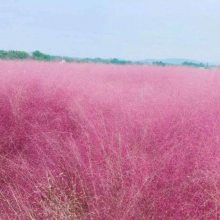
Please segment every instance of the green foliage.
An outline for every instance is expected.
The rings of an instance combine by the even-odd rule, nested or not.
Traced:
[[[157,61],[153,62],[153,65],[163,66],[167,66],[166,65],[164,62],[160,61]]]
[[[7,54],[8,54],[6,51],[2,50],[0,50],[0,58],[2,59],[6,59],[7,58]]]
[[[130,61],[122,60],[115,58],[114,58],[110,60],[110,63],[115,64],[127,64],[132,63]]]
[[[0,50],[0,58],[3,59],[26,59],[30,57],[30,56],[27,52],[21,51],[16,51],[12,50],[8,51]]]
[[[32,54],[32,58],[37,60],[41,60],[50,61],[54,59],[53,57],[47,54],[45,54],[37,50],[38,51],[34,51]]]
[[[75,58],[64,56],[55,56],[43,53],[41,51],[37,50],[30,54],[24,51],[9,50],[11,51],[0,50],[0,59],[13,59],[11,60],[20,59],[31,59],[43,61],[61,61],[70,62],[91,63],[95,63],[116,64],[120,65],[129,64],[138,64],[140,65],[144,63],[138,62],[134,62],[126,60],[122,60],[117,58],[106,59],[100,58]],[[212,67],[211,65],[202,63],[203,62],[198,63],[190,61],[186,61],[181,64],[181,65],[185,66],[198,67],[206,68],[210,68]],[[155,65],[162,66],[170,65],[165,62],[161,61],[155,61],[151,64]]]
[[[187,66],[196,67],[200,67],[207,68],[210,66],[207,64],[205,64],[201,62],[199,63],[197,63],[185,61],[185,62],[182,63],[182,65]]]
[[[73,58],[69,57],[65,57],[67,56],[61,58],[63,59],[60,60],[63,60],[67,62],[73,62],[75,60]]]
[[[90,62],[94,63],[98,63],[113,64],[132,64],[132,62],[130,61],[122,60],[115,58],[110,59],[96,58],[72,58],[71,61],[80,62],[85,62],[90,63]],[[64,60],[66,60],[65,57]]]
[[[65,57],[59,56],[54,56],[43,53],[37,50],[32,53],[32,58],[36,60],[51,61],[61,61],[63,60],[67,62],[72,62],[76,60],[74,58],[63,56]]]

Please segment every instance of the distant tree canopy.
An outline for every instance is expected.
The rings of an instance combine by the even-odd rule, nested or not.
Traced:
[[[96,58],[75,58],[64,56],[55,56],[43,53],[41,51],[37,50],[33,52],[30,54],[26,52],[22,51],[18,51],[10,50],[11,51],[0,50],[0,59],[31,59],[43,61],[59,61],[63,60],[67,62],[88,62],[97,63],[116,64],[131,64],[135,62],[114,58],[110,59]]]
[[[153,65],[163,66],[167,66],[165,65],[167,64],[161,61],[157,61],[153,62]]]
[[[199,67],[207,68],[210,66],[207,64],[201,63],[203,62],[198,63],[186,61],[181,64],[185,66]]]
[[[38,60],[44,60],[49,61],[53,59],[53,57],[49,55],[43,53],[37,50],[38,51],[34,51],[32,54],[32,58]]]
[[[63,61],[70,62],[95,63],[116,64],[121,64],[119,65],[128,64],[145,64],[141,62],[134,62],[126,60],[124,60],[116,58],[107,59],[99,58],[75,58],[64,56],[55,56],[43,53],[41,51],[37,50],[31,53],[28,53],[24,51],[8,50],[10,51],[0,50],[0,59],[7,59],[12,60],[21,59],[19,60],[28,59],[32,59],[42,61]],[[210,66],[201,62],[199,63],[188,61],[186,61],[179,65],[197,67],[209,68]],[[162,61],[155,61],[151,64],[161,66],[172,65]]]
[[[133,62],[130,61],[122,60],[115,58],[111,59],[110,58],[110,63],[117,64],[129,64]]]
[[[38,50],[37,50],[33,52],[32,55],[32,59],[46,61],[58,61],[65,60],[66,62],[70,62],[74,61],[74,59],[70,57],[55,56],[43,53]]]
[[[77,59],[73,59],[73,61],[82,62],[86,62],[99,63],[114,64],[132,64],[133,62],[125,60],[121,60],[116,58],[109,59],[97,58],[80,58],[82,59],[75,58]]]
[[[30,58],[30,55],[26,52],[22,51],[18,51],[12,50],[8,51],[0,50],[0,59],[25,59]]]

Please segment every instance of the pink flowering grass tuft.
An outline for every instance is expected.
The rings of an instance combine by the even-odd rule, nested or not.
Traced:
[[[203,69],[179,67],[129,66],[63,63],[0,61],[0,219],[9,219],[113,219],[123,220],[134,219],[176,220],[197,219],[220,219],[220,69]]]

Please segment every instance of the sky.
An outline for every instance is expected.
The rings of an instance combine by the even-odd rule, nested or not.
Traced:
[[[173,58],[186,58],[210,62],[220,63],[220,0],[61,0],[0,0],[0,49],[5,49],[24,50],[30,52],[36,50],[40,50],[43,52],[58,55],[65,55],[75,57],[85,57],[120,58],[134,60]]]

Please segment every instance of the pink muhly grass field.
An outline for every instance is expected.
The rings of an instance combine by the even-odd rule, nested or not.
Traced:
[[[61,219],[130,220],[153,219],[157,220],[220,219],[220,69],[203,69],[179,67],[162,67],[129,65],[121,66],[116,65],[32,62],[0,61],[0,218],[5,220],[10,219]]]

